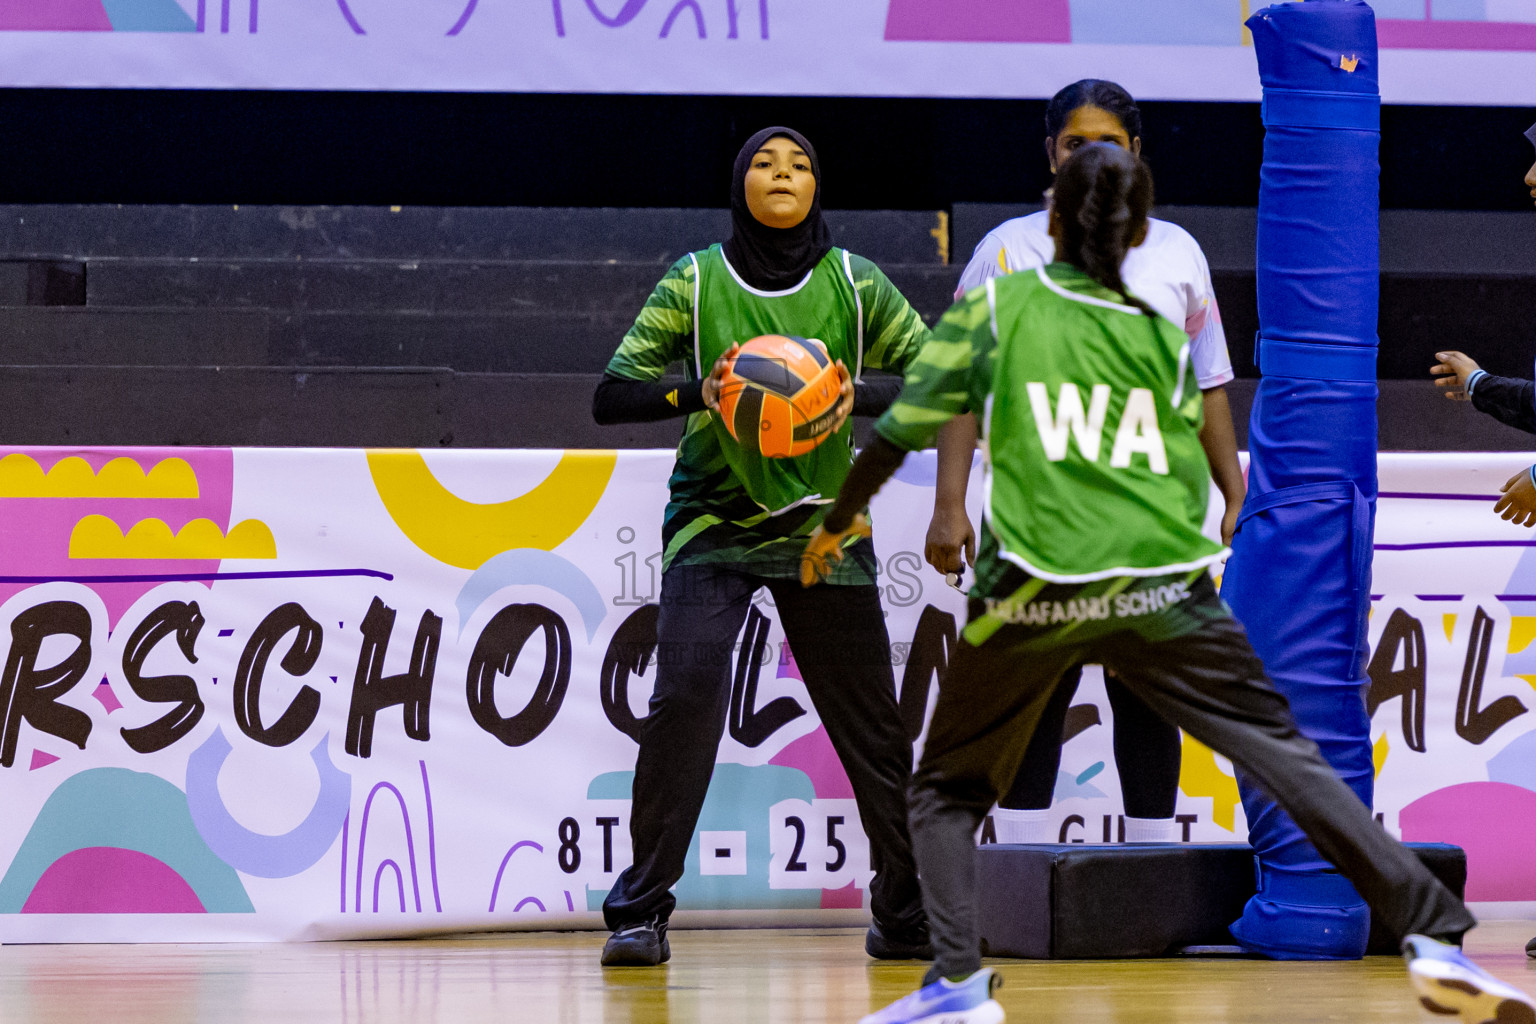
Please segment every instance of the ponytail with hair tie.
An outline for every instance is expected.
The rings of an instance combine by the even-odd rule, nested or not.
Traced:
[[[1152,181],[1150,172],[1140,158],[1113,144],[1093,144],[1076,152],[1059,171],[1053,195],[1053,207],[1060,218],[1063,254],[1066,260],[1149,317],[1157,316],[1146,302],[1129,294],[1121,275],[1122,264],[1138,235],[1144,230],[1152,203]]]

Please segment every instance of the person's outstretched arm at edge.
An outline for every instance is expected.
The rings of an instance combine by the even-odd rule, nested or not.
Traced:
[[[1438,386],[1447,398],[1456,401],[1469,401],[1478,409],[1506,424],[1536,434],[1536,385],[1532,381],[1494,376],[1481,369],[1475,360],[1458,351],[1448,350],[1436,354],[1440,362],[1430,368]],[[1506,520],[1529,528],[1536,525],[1536,465],[1512,475],[1501,488],[1502,495],[1495,503],[1494,512]]]

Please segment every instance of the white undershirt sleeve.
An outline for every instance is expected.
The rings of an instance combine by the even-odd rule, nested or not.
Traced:
[[[966,293],[985,284],[987,280],[1002,276],[1008,273],[1006,249],[1002,241],[995,232],[989,232],[977,246],[970,261],[962,273],[956,295],[957,300]]]
[[[1232,380],[1234,376],[1218,305],[1207,261],[1196,243],[1194,253],[1199,270],[1192,283],[1199,284],[1187,290],[1188,302],[1185,330],[1191,341],[1191,360],[1199,387],[1204,390],[1220,386]]]

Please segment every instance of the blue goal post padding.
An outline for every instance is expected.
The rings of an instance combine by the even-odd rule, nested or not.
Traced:
[[[1364,695],[1370,568],[1376,492],[1376,374],[1378,286],[1379,96],[1374,15],[1364,0],[1312,0],[1263,8],[1249,19],[1264,92],[1265,141],[1260,190],[1256,262],[1260,330],[1256,357],[1262,375],[1251,415],[1249,491],[1221,589],[1307,735],[1317,741],[1327,760],[1368,806],[1372,798],[1374,771]],[[1315,959],[1356,958],[1365,952],[1371,918],[1362,900],[1270,799],[1240,774],[1239,780],[1252,843],[1259,859],[1259,889],[1231,930],[1241,946],[1271,957]]]

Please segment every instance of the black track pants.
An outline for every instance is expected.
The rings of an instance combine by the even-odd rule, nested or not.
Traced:
[[[943,679],[924,752],[913,781],[911,807],[913,837],[937,959],[930,977],[966,975],[980,967],[974,837],[984,815],[1012,781],[1031,736],[1062,675],[1081,661],[1099,663],[1116,671],[1127,688],[1161,716],[1233,762],[1277,801],[1394,932],[1455,939],[1475,924],[1464,905],[1426,870],[1415,856],[1378,826],[1367,809],[1324,760],[1315,744],[1297,731],[1286,700],[1271,685],[1241,626],[1226,613],[1207,574],[1199,576],[1181,602],[1150,629],[1112,620],[1084,630],[1012,624],[1004,625],[977,647],[962,639]],[[1048,586],[1037,598],[1067,600],[1077,589]]]
[[[900,720],[886,630],[877,587],[822,585],[805,589],[796,581],[764,578],[715,566],[674,566],[663,575],[658,625],[659,664],[648,716],[642,724],[630,824],[634,863],[621,874],[604,902],[605,921],[610,930],[671,913],[677,900],[669,890],[683,875],[685,858],[709,785],[731,698],[730,654],[758,587],[767,586],[811,699],[853,787],[875,874],[870,886],[872,915],[885,928],[898,935],[921,923],[923,910],[907,825],[907,795],[913,748]]]

